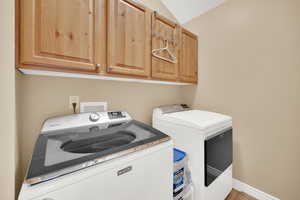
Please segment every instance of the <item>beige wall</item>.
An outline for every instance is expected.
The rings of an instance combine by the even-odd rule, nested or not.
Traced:
[[[15,158],[16,164],[15,162],[16,168],[15,178],[16,184],[15,183],[16,189],[16,196],[18,196],[21,185],[24,178],[23,175],[22,168],[21,157],[20,153],[21,149],[20,144],[21,146],[21,136],[20,138],[21,130],[21,125],[22,117],[21,115],[22,99],[21,93],[22,87],[21,88],[22,82],[22,74],[16,70],[15,77],[15,94],[16,107],[15,105],[16,113],[16,133],[15,150],[16,150],[15,154]]]
[[[1,29],[0,34],[0,104],[0,156],[1,160],[0,165],[0,200],[14,200],[15,184],[15,137],[16,132],[15,113],[15,76],[14,63],[15,57],[14,50],[14,44],[15,40],[14,35],[14,1],[0,1],[0,11],[1,15],[0,20],[0,25]]]
[[[295,200],[300,199],[300,144],[300,61],[300,1],[296,0],[229,0],[224,4],[185,25],[199,35],[199,87],[190,87],[184,90],[184,96],[186,100],[197,108],[210,110],[225,113],[233,116],[234,122],[234,177],[266,192],[274,195],[284,200]]]
[[[71,114],[72,110],[68,107],[69,96],[79,96],[81,101],[107,101],[110,110],[126,110],[136,119],[144,122],[150,124],[151,122],[152,109],[160,105],[176,103],[182,103],[182,96],[180,86],[171,86],[152,84],[134,83],[110,81],[79,79],[61,78],[21,75],[17,74],[18,93],[19,117],[18,123],[19,127],[18,137],[19,141],[21,163],[19,172],[23,178],[30,159],[34,144],[42,124],[45,119],[59,115]],[[143,3],[153,9],[159,10],[161,14],[172,18],[172,16],[164,7],[159,0],[151,1],[142,0]]]

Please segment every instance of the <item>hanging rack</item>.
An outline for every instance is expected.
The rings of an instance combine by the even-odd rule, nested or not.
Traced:
[[[152,55],[157,58],[164,60],[168,62],[170,62],[174,64],[178,63],[177,62],[177,59],[175,55],[171,52],[168,46],[169,46],[168,43],[169,41],[168,40],[164,40],[165,44],[166,42],[165,47],[157,49],[153,49],[152,51]],[[159,54],[163,52],[166,51],[170,57],[170,59],[165,57],[160,56]]]
[[[164,38],[163,35],[162,33],[161,35],[161,31],[160,29],[157,33],[156,27],[156,23],[154,21],[152,29],[152,37],[156,37],[160,40],[163,40],[164,42],[165,47],[161,48],[155,49],[152,50],[152,55],[157,58],[171,63],[176,64],[177,62],[177,57],[173,54],[169,48],[169,40]],[[171,59],[158,55],[163,52],[164,52],[165,50],[168,54],[170,58]],[[177,45],[175,41],[175,32],[173,32],[173,38],[171,41],[174,46],[176,46]],[[156,18],[157,14],[156,10],[154,13],[154,18]]]

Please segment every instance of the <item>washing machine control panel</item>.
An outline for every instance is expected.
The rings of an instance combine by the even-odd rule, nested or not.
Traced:
[[[107,124],[113,123],[120,122],[120,123],[132,120],[132,119],[128,113],[124,111],[117,111],[115,112],[104,112],[84,113],[78,114],[59,117],[51,118],[46,120],[43,125],[41,132],[42,133],[46,133],[50,131],[62,130],[65,129],[74,128],[92,125],[99,125],[99,127],[102,123],[106,128]]]
[[[160,109],[163,115],[164,114],[178,112],[191,110],[191,108],[186,104],[175,104],[177,105],[164,106],[160,107]]]
[[[126,116],[126,114],[120,111],[117,111],[113,112],[108,112],[109,119],[116,119],[125,118]]]

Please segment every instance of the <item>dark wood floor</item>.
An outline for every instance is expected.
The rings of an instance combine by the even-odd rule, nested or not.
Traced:
[[[237,190],[232,190],[232,191],[226,199],[227,200],[256,200],[256,199],[242,192],[236,191]]]

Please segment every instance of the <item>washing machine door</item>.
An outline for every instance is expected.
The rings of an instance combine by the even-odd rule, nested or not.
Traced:
[[[232,163],[233,157],[233,152],[232,154],[233,149],[232,144],[233,144],[232,139],[232,128],[230,128],[213,135],[205,140],[205,186],[208,186],[224,172]]]
[[[86,126],[59,130],[40,135],[36,143],[29,169],[26,178],[26,182],[32,185],[47,181],[91,166],[124,155],[170,140],[169,136],[143,123],[133,120],[128,122],[119,124],[110,124],[106,127],[102,128],[99,126]]]

